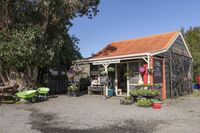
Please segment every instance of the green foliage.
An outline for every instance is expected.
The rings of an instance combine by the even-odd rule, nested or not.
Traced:
[[[150,89],[146,89],[140,88],[142,89],[136,89],[130,90],[129,94],[133,96],[146,96],[150,95],[151,96],[155,96],[159,95],[159,90]]]
[[[5,31],[0,31],[0,51],[1,51],[0,55],[1,67],[5,68],[6,69],[10,69],[14,68],[18,70],[22,70],[26,68],[27,66],[31,66],[34,65],[39,67],[48,64],[51,60],[53,56],[53,49],[40,45],[41,40],[42,42],[43,36],[42,38],[43,31],[40,27],[36,25],[37,26],[30,26],[26,28],[22,27]]]
[[[153,68],[148,68],[147,71],[149,74],[153,74],[154,70]]]
[[[70,86],[68,88],[69,93],[70,92],[77,92],[78,91],[78,87],[74,85]]]
[[[132,97],[131,96],[127,96],[126,98],[125,96],[125,100],[132,100]]]
[[[124,73],[124,77],[128,77],[133,75],[133,71],[129,70],[128,71]]]
[[[120,103],[125,105],[129,105],[133,104],[132,97],[131,96],[127,96],[126,98],[125,96],[125,99],[120,100]]]
[[[142,99],[138,99],[137,102],[137,106],[142,107],[150,107],[152,104],[152,100],[144,98],[140,98]]]
[[[133,89],[129,91],[129,94],[132,96],[138,96],[138,92],[137,89]]]
[[[106,68],[103,67],[99,68],[99,70],[101,75],[106,75],[111,76],[115,70],[114,67],[109,67],[107,68],[107,72],[106,74],[105,69]]]
[[[192,28],[192,27],[184,33],[184,36],[189,49],[192,55],[193,59],[193,63],[194,77],[198,75],[200,75],[200,52],[199,54],[200,48],[200,27],[198,27]]]
[[[35,70],[30,73],[37,73],[38,68],[43,68],[49,65],[55,66],[58,65],[64,65],[69,68],[73,60],[78,59],[82,57],[76,44],[80,41],[75,37],[70,35],[68,31],[72,26],[71,20],[77,17],[86,16],[90,18],[94,17],[98,11],[97,7],[99,3],[99,0],[33,0],[0,0],[0,6],[1,4],[0,13],[0,62],[1,76],[4,76],[12,70],[19,72],[28,73],[26,69]],[[33,77],[37,78],[37,75],[32,76],[29,72],[29,77]]]

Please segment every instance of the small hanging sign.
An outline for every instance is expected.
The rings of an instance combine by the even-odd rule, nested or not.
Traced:
[[[91,64],[95,65],[99,65],[108,64],[113,64],[120,63],[120,59],[113,59],[111,60],[107,60],[95,61]]]

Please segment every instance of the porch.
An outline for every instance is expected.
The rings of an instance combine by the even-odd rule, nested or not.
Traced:
[[[108,58],[104,59],[90,59],[82,61],[82,63],[86,63],[90,64],[90,77],[92,82],[91,89],[95,91],[96,87],[100,93],[98,94],[104,94],[108,96],[109,96],[109,91],[111,90],[113,91],[113,95],[118,96],[128,96],[130,91],[130,90],[135,89],[139,86],[143,85],[154,84],[159,84],[163,87],[160,91],[162,92],[162,99],[166,99],[165,80],[165,72],[164,59],[155,57],[156,56],[152,56],[149,54],[145,54],[141,55],[136,55],[129,57]],[[105,73],[109,73],[109,68],[113,68],[115,70],[110,74],[106,75],[102,75],[100,71],[101,69]],[[144,72],[140,72],[139,70],[140,66],[144,68]],[[147,71],[150,69],[154,70],[154,74]],[[101,87],[102,89],[103,90],[99,91]],[[89,91],[88,91],[90,94],[90,88]]]

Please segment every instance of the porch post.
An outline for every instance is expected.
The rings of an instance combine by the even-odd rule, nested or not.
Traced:
[[[108,72],[108,68],[109,64],[107,63],[103,63],[105,64],[101,64],[104,66],[106,74]],[[105,86],[106,95],[108,96],[108,82]],[[107,76],[108,76],[108,75],[107,74]]]
[[[129,96],[129,79],[130,77],[128,75],[127,80],[127,96]],[[127,61],[127,71],[129,71],[129,63]]]
[[[115,93],[117,97],[118,95],[118,90],[117,92],[118,88],[118,73],[117,75],[118,71],[117,68],[117,64],[115,64]]]
[[[147,61],[149,62],[147,62],[148,66],[149,69],[150,67],[150,55],[148,53],[147,57]],[[148,84],[150,84],[150,73],[148,73]]]

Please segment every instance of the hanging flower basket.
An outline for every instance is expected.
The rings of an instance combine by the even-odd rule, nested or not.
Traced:
[[[147,71],[149,74],[153,74],[154,70],[153,68],[148,68]]]
[[[142,66],[139,67],[139,71],[142,75],[145,71],[145,68]]]

